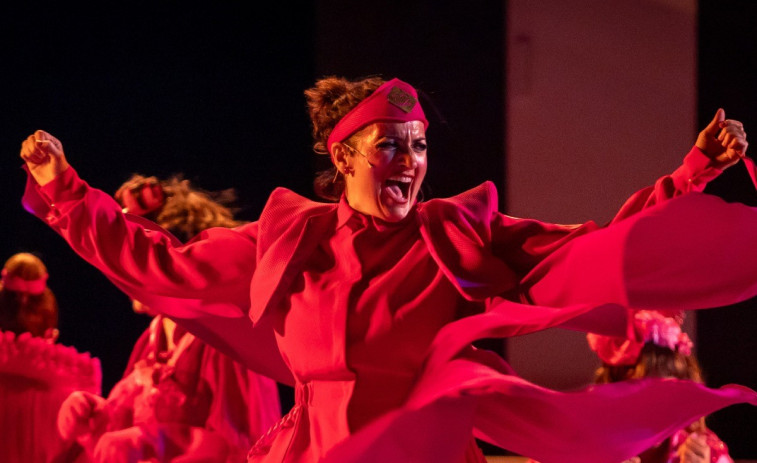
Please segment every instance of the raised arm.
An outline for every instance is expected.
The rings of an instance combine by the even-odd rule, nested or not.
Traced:
[[[257,236],[257,222],[236,229],[214,228],[203,231],[188,244],[183,245],[171,235],[145,219],[122,212],[120,207],[110,195],[91,187],[81,179],[67,161],[60,141],[44,131],[36,131],[23,142],[21,152],[29,176],[23,200],[25,207],[49,225],[65,239],[76,253],[97,268],[127,295],[172,318],[206,342],[249,368],[283,382],[291,382],[291,376],[280,357],[270,325],[264,320],[254,326],[248,316],[250,301],[250,282],[256,266]]]
[[[682,165],[671,174],[663,176],[652,185],[638,191],[627,200],[610,223],[616,223],[651,207],[673,198],[693,192],[701,192],[709,182],[745,157],[747,147],[746,134],[741,122],[725,118],[724,109],[719,109],[709,124],[699,134],[694,147],[684,158]],[[569,225],[549,224],[534,220],[515,219],[498,213],[492,222],[494,251],[513,267],[521,277],[528,272],[543,259],[573,239],[603,227],[591,221],[580,225]],[[751,161],[747,167],[753,168]]]
[[[249,283],[255,267],[256,224],[250,224],[237,230],[223,229],[211,229],[199,235],[191,244],[183,245],[169,234],[150,222],[121,212],[119,205],[107,194],[91,187],[79,177],[66,161],[61,142],[45,132],[37,131],[23,142],[21,153],[31,178],[24,199],[30,209],[65,238],[76,252],[101,271],[130,296],[170,315],[184,315],[171,312],[173,305],[157,305],[147,302],[155,295],[200,301],[194,308],[211,304],[214,311],[245,313],[249,304]]]
[[[725,110],[718,109],[712,120],[698,135],[695,145],[685,157],[681,166],[672,173],[657,180],[655,184],[637,192],[626,201],[611,222],[616,222],[626,218],[644,209],[675,197],[692,192],[702,192],[708,183],[717,177],[726,169],[745,159],[748,144],[743,126],[740,121],[725,118]],[[754,169],[754,164],[745,162],[747,169]]]
[[[757,296],[757,284],[754,279],[757,257],[754,235],[757,228],[757,210],[739,203],[728,203],[717,197],[705,194],[682,194],[702,190],[706,182],[698,182],[693,174],[687,182],[663,179],[651,190],[636,195],[623,207],[629,214],[621,214],[610,226],[561,246],[539,263],[521,282],[522,295],[531,303],[559,307],[575,304],[593,304],[614,303],[634,309],[663,310],[691,310],[726,306]],[[700,133],[695,149],[707,156],[709,164],[702,170],[715,169],[721,171],[742,159],[754,180],[754,164],[745,156],[747,147],[746,136],[740,121],[724,120],[724,112],[720,109],[708,126]],[[689,190],[685,188],[686,183],[693,185]],[[665,200],[679,195],[675,200]]]
[[[43,186],[54,180],[59,175],[70,167],[66,159],[61,142],[50,134],[42,130],[38,130],[22,142],[20,157],[25,161],[28,171],[35,180],[38,185]]]

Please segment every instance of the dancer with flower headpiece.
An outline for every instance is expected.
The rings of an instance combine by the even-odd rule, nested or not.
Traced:
[[[634,314],[635,338],[619,338],[588,333],[587,338],[590,347],[603,363],[596,372],[595,383],[605,384],[628,380],[640,380],[644,378],[670,378],[704,383],[701,367],[693,352],[693,343],[688,335],[681,327],[686,314],[680,313],[675,315],[643,310]],[[733,463],[726,444],[706,425],[704,417],[700,417],[635,458],[640,463]]]
[[[252,443],[281,417],[278,389],[274,381],[251,371],[205,343],[167,317],[138,300],[132,300],[134,311],[152,316],[151,323],[135,344],[122,379],[113,387],[107,399],[85,391],[73,392],[62,405],[58,414],[58,426],[62,435],[81,444],[86,452],[79,462],[116,463],[198,461],[224,463],[242,461]],[[177,244],[188,241],[203,230],[212,227],[237,227],[244,223],[235,219],[231,204],[235,198],[234,191],[208,192],[195,187],[177,175],[166,180],[134,174],[113,195],[128,215],[152,219],[163,228]]]
[[[602,364],[595,373],[595,384],[603,385],[625,381],[643,381],[648,378],[691,381],[704,384],[702,371],[698,361],[692,351],[693,343],[687,333],[681,328],[686,314],[681,312],[675,314],[644,310],[633,313],[633,336],[627,337],[607,336],[587,333],[587,341],[592,351],[596,353]],[[733,463],[726,444],[711,430],[706,426],[705,417],[700,417],[668,436],[658,443],[622,463]],[[527,463],[537,463],[533,459]]]
[[[630,309],[697,309],[720,306],[757,295],[757,210],[700,194],[706,183],[737,162],[755,170],[745,155],[747,144],[742,124],[719,111],[702,132],[680,168],[632,196],[609,226],[549,224],[498,213],[496,188],[489,182],[450,198],[419,201],[419,192],[428,168],[427,120],[415,88],[399,79],[368,78],[355,81],[328,76],[306,91],[316,153],[328,155],[333,165],[316,179],[316,193],[328,202],[314,202],[283,188],[273,191],[258,221],[233,229],[211,228],[183,247],[125,214],[112,198],[84,182],[68,164],[60,141],[45,131],[34,132],[22,143],[21,156],[29,173],[24,205],[56,230],[83,257],[134,298],[160,310],[215,345],[234,353],[252,368],[295,386],[295,406],[250,449],[249,462],[483,462],[473,436],[546,463],[617,462],[635,455],[691,418],[739,402],[757,403],[757,392],[742,388],[709,389],[697,383],[654,381],[629,387],[625,382],[569,395],[545,389],[519,378],[498,355],[471,347],[476,339],[511,336],[558,326],[605,334],[626,334]],[[639,404],[674,394],[655,414],[643,413]],[[700,252],[717,242],[719,253]],[[690,265],[696,250],[698,265]]]

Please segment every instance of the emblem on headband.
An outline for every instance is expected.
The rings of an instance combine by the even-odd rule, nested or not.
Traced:
[[[388,102],[399,108],[406,113],[409,113],[413,108],[416,105],[417,101],[412,95],[395,86],[390,92],[387,97]]]

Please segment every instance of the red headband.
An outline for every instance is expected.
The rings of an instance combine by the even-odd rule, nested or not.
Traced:
[[[417,91],[410,85],[394,77],[383,84],[340,119],[329,136],[327,143],[329,153],[333,144],[344,140],[359,130],[374,122],[398,122],[421,121],[427,130],[429,124],[422,108],[418,101]]]
[[[690,355],[693,344],[688,335],[682,331],[679,320],[673,317],[667,316],[655,311],[642,310],[635,313],[634,320],[636,339],[629,339],[599,335],[588,333],[587,339],[592,350],[596,352],[600,359],[605,363],[611,365],[632,365],[636,363],[645,343],[650,342],[657,345],[685,355]]]
[[[2,277],[3,288],[11,291],[29,293],[27,294],[38,295],[44,292],[48,275],[46,274],[38,279],[32,280],[28,280],[15,276],[9,276],[7,270],[8,269],[3,269],[1,273]]]
[[[148,181],[133,188],[125,188],[116,193],[116,198],[122,204],[123,211],[136,215],[143,216],[162,207],[164,203],[164,194],[161,186],[158,182]]]

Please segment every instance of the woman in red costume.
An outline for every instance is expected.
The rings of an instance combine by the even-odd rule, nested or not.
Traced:
[[[17,334],[28,333],[32,336],[49,338],[54,342],[57,337],[58,315],[58,306],[55,296],[46,283],[48,276],[47,269],[42,260],[33,254],[22,252],[14,255],[7,260],[3,268],[0,283],[0,330]]]
[[[151,323],[135,345],[122,380],[113,387],[107,399],[85,391],[74,392],[64,402],[58,416],[59,431],[65,438],[79,442],[86,452],[80,461],[135,463],[139,461],[163,462],[196,461],[225,463],[242,461],[252,443],[280,418],[280,404],[275,381],[252,372],[206,344],[169,319],[134,299],[134,312],[153,315]],[[192,187],[188,181],[175,177],[160,182],[157,178],[133,175],[114,195],[127,213],[150,218],[183,243],[208,227],[236,227],[244,223],[234,219],[232,210],[227,206],[234,199],[232,190],[212,194]]]
[[[328,77],[306,91],[317,152],[330,155],[334,168],[319,177],[316,190],[334,203],[313,202],[283,188],[273,191],[258,221],[233,229],[208,229],[183,247],[126,216],[110,197],[81,180],[67,162],[60,140],[40,130],[23,141],[21,153],[29,173],[24,205],[63,236],[75,250],[131,296],[163,311],[212,344],[233,353],[250,367],[295,386],[295,406],[251,448],[247,461],[287,462],[481,461],[472,436],[544,462],[621,462],[657,442],[661,436],[703,414],[736,402],[757,403],[756,392],[738,387],[713,390],[693,382],[618,383],[569,394],[543,389],[516,376],[498,355],[471,347],[475,339],[516,335],[555,326],[619,335],[627,333],[630,309],[697,309],[728,304],[757,294],[756,210],[699,193],[708,181],[743,158],[747,144],[743,127],[719,111],[676,171],[630,198],[610,225],[563,226],[510,217],[498,212],[495,186],[488,182],[452,198],[417,201],[427,167],[427,121],[414,88],[403,81],[372,78],[355,81]],[[637,405],[672,393],[676,398],[650,414]],[[748,234],[751,245],[734,246],[735,233]],[[700,253],[714,242],[720,243],[719,253]]]
[[[0,284],[0,435],[0,460],[7,462],[47,463],[68,461],[78,456],[79,448],[72,440],[61,438],[56,429],[57,408],[72,391],[81,390],[94,394],[101,393],[101,370],[99,360],[68,346],[57,344],[58,307],[55,295],[47,285],[48,271],[42,260],[32,253],[22,252],[10,257],[3,266]]]

